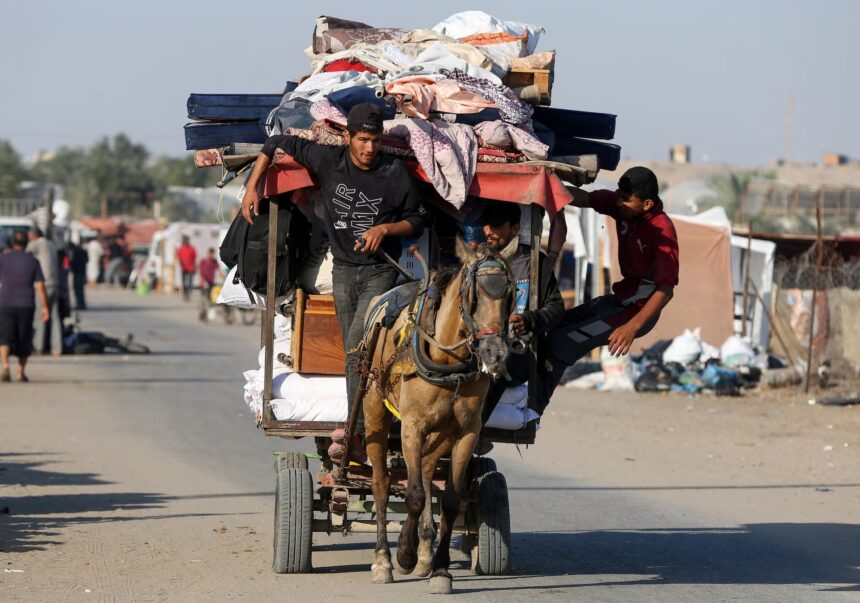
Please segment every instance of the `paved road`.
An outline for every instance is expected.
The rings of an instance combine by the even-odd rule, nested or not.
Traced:
[[[271,596],[331,599],[424,600],[427,583],[408,576],[389,586],[369,585],[372,538],[315,535],[314,575],[280,576],[271,573],[272,451],[276,448],[306,449],[308,443],[265,439],[241,401],[241,372],[255,363],[260,333],[254,327],[197,324],[192,308],[162,297],[142,298],[127,292],[98,291],[92,294],[95,309],[83,315],[88,326],[121,335],[129,331],[154,350],[150,356],[69,357],[37,360],[31,370],[32,383],[0,387],[0,507],[10,507],[0,518],[0,600],[149,601],[259,600]],[[499,447],[494,455],[509,483],[514,535],[513,576],[471,577],[465,556],[454,556],[455,589],[465,601],[519,601],[528,598],[551,601],[749,600],[766,601],[857,600],[860,589],[860,528],[857,524],[857,474],[828,486],[765,480],[758,486],[741,473],[735,483],[708,482],[692,471],[647,462],[648,434],[628,429],[622,438],[604,423],[605,437],[561,419],[541,431],[537,446],[520,454],[512,447]],[[601,441],[642,451],[644,456],[602,465],[592,459]],[[571,408],[575,399],[565,391],[553,403],[553,409]]]

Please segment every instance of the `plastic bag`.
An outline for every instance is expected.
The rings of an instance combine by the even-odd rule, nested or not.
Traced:
[[[663,360],[664,364],[675,362],[686,365],[696,361],[702,353],[702,344],[701,340],[700,329],[696,328],[693,332],[686,328],[684,333],[675,338],[663,354]]]
[[[755,354],[750,340],[736,335],[732,335],[722,345],[720,351],[720,356],[724,366],[731,367],[746,366],[752,364]]]
[[[234,278],[236,273],[236,266],[234,266],[227,275],[216,303],[223,304],[242,309],[258,309],[264,307],[264,301],[263,297],[249,290],[240,282],[234,282]]]

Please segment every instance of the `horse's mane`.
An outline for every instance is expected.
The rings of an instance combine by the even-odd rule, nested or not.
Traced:
[[[441,300],[442,296],[451,282],[459,272],[462,266],[461,264],[453,264],[440,269],[433,274],[432,285],[431,287],[433,303],[438,304]]]

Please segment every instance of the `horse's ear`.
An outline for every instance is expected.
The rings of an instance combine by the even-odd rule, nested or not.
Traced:
[[[455,251],[458,258],[463,264],[468,264],[472,262],[476,255],[476,251],[464,242],[463,238],[458,234],[455,240]]]
[[[518,249],[519,245],[519,237],[515,236],[498,254],[503,258],[509,261],[516,253]]]

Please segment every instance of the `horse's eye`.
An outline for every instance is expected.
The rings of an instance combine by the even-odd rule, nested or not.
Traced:
[[[506,294],[508,281],[506,275],[498,274],[491,274],[487,275],[478,275],[478,281],[480,286],[491,299],[498,299],[502,297]]]

